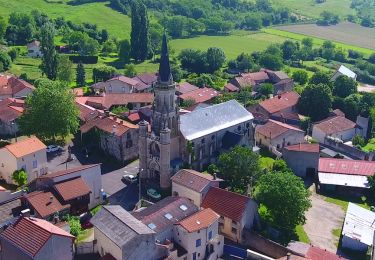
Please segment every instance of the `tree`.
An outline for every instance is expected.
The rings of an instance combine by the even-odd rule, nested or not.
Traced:
[[[177,38],[181,37],[183,34],[186,22],[186,18],[183,16],[177,15],[179,16],[173,16],[169,18],[168,19],[166,22],[167,28],[169,33],[172,37]]]
[[[313,47],[313,40],[314,39],[310,38],[306,37],[308,38],[303,38],[302,41],[302,45],[307,48],[312,49]]]
[[[212,73],[222,67],[225,61],[226,57],[224,52],[222,49],[214,47],[209,47],[206,54],[206,59],[208,67],[208,72],[210,72]]]
[[[370,63],[375,64],[375,53],[372,53],[369,58],[370,59],[368,59]]]
[[[131,56],[137,61],[144,61],[147,57],[149,53],[149,35],[148,31],[149,27],[149,23],[148,18],[146,6],[139,0],[131,1],[131,28],[132,26],[131,35],[131,41],[130,39],[131,47]]]
[[[229,185],[233,191],[236,191],[244,194],[246,190],[248,184],[252,185],[256,180],[260,172],[259,158],[258,154],[254,153],[249,149],[245,147],[240,146],[236,146],[228,152],[221,154],[218,161],[218,165],[219,171],[225,180],[227,180]]]
[[[126,65],[125,66],[124,71],[124,75],[128,77],[135,77],[137,74],[136,68],[134,64],[128,64]]]
[[[28,180],[28,176],[25,170],[23,169],[19,170],[17,170],[13,172],[12,176],[12,180],[20,187],[22,187],[27,184]]]
[[[264,83],[260,85],[259,92],[261,94],[264,96],[268,97],[270,95],[274,93],[274,88],[273,84],[269,83]]]
[[[163,27],[158,23],[154,23],[152,24],[151,24],[149,32],[150,38],[150,51],[154,57],[155,54],[159,54],[160,52],[162,39],[163,33]]]
[[[268,69],[273,70],[280,70],[283,66],[283,62],[281,57],[277,55],[273,55],[268,53],[263,53],[260,57],[259,61],[260,65]]]
[[[301,113],[310,117],[313,122],[323,119],[327,117],[332,106],[332,96],[330,88],[326,85],[322,84],[316,85],[309,85],[303,90],[300,98],[297,105],[300,112]]]
[[[332,83],[331,84],[331,79],[330,75],[324,72],[320,71],[318,71],[310,78],[309,83],[310,84],[315,85],[322,84],[327,85],[331,87]]]
[[[86,85],[86,78],[84,66],[81,62],[79,63],[78,63],[76,71],[76,85],[80,87],[82,87]]]
[[[365,146],[365,142],[364,138],[357,134],[352,138],[352,143],[354,146],[358,146],[360,147]]]
[[[82,55],[97,55],[99,51],[100,47],[99,42],[94,39],[93,39],[88,36],[83,39],[83,40],[80,47],[81,51],[80,51]]]
[[[0,64],[2,64],[3,68],[4,71],[9,69],[11,65],[11,59],[8,54],[4,51],[1,51],[0,49]]]
[[[290,172],[268,172],[260,177],[256,186],[254,196],[260,203],[266,207],[267,215],[271,224],[275,225],[288,231],[292,231],[297,225],[305,223],[305,212],[311,207],[311,203],[309,199],[310,192],[305,188],[303,180]]]
[[[357,82],[354,80],[344,75],[339,75],[341,76],[337,77],[334,83],[333,88],[333,95],[338,96],[344,98],[348,96],[357,92]]]
[[[285,40],[281,47],[283,54],[283,55],[284,60],[292,60],[295,56],[295,55],[298,51],[299,47],[296,43],[290,40]]]
[[[94,82],[106,81],[113,77],[116,72],[116,69],[113,67],[105,65],[97,65],[93,70],[93,76]]]
[[[41,68],[43,72],[49,79],[54,80],[56,79],[57,75],[57,56],[54,44],[54,40],[55,32],[54,26],[52,23],[48,22],[42,27],[41,34],[41,50],[43,54],[41,66]]]
[[[362,112],[364,104],[363,104],[362,100],[362,96],[359,94],[352,94],[348,96],[344,99],[343,109],[342,107],[342,109],[345,114],[345,116],[349,119],[353,121],[356,121],[357,116]]]
[[[6,19],[4,17],[0,16],[0,40],[2,40],[4,38],[7,27],[8,26],[7,23]]]
[[[186,108],[192,107],[195,103],[196,105],[196,103],[195,99],[191,98],[189,98],[185,100],[184,99],[181,105],[181,107]]]
[[[19,54],[19,49],[17,48],[13,48],[9,50],[8,53],[9,57],[10,57],[12,62],[14,62],[17,58]]]
[[[242,24],[243,27],[252,30],[259,30],[262,26],[262,20],[259,15],[252,14],[250,15],[245,16],[244,20]]]
[[[35,26],[35,22],[33,18],[30,14],[17,12],[12,12],[9,17],[9,24],[6,30],[5,37],[6,41],[10,44],[17,45],[23,45],[33,40],[34,35],[36,30]]]
[[[206,71],[207,67],[207,63],[206,58],[207,56],[205,52],[199,50],[189,49],[183,49],[180,53],[178,57],[180,59],[181,65],[182,68],[187,70],[190,72],[200,73],[204,73]]]
[[[287,165],[285,161],[281,159],[277,159],[279,160],[275,160],[272,167],[272,170],[278,172],[291,172],[291,170]]]
[[[119,46],[119,58],[120,60],[125,62],[129,62],[131,57],[130,58],[131,52],[131,46],[129,40],[125,39],[125,40],[120,41]]]
[[[305,85],[307,83],[308,79],[308,73],[306,71],[302,70],[297,70],[295,71],[294,71],[292,76],[293,80],[301,85]]]
[[[65,82],[69,84],[72,82],[73,78],[73,69],[72,71],[73,64],[71,60],[70,60],[68,56],[60,55],[58,57],[57,75],[57,79],[60,81]]]
[[[371,193],[370,191],[370,194],[372,194],[372,197],[375,197],[375,175],[371,176],[368,176],[367,178]]]
[[[52,138],[53,140],[57,137],[65,137],[76,132],[79,126],[78,115],[78,110],[75,104],[73,93],[60,82],[46,79],[40,79],[35,82],[36,89],[32,94],[27,97],[25,104],[25,110],[19,121],[21,131],[26,135],[32,135],[34,134],[44,139],[48,139]]]

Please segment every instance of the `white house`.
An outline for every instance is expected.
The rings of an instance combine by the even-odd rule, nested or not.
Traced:
[[[93,85],[92,86],[93,90],[97,92],[99,91],[103,91],[106,93],[110,94],[129,93],[138,92],[136,87],[140,84],[137,80],[124,76],[119,76],[112,78],[104,82],[100,82]]]
[[[0,150],[0,178],[4,179],[7,183],[14,183],[12,179],[12,175],[14,171],[18,170],[23,169],[27,172],[28,178],[28,183],[47,172],[47,160],[46,147],[37,137],[33,136],[31,137],[6,146]]]
[[[28,54],[29,57],[38,58],[43,56],[43,54],[40,49],[40,42],[35,40],[30,43],[27,44]]]
[[[354,204],[349,202],[349,204],[346,215],[342,232],[342,247],[352,249],[350,250],[362,251],[366,252],[369,246],[373,246],[374,237],[375,229],[375,212],[370,211]]]
[[[207,208],[200,211],[184,219],[176,224],[174,228],[174,240],[188,252],[184,255],[184,259],[189,260],[217,259],[223,255],[224,237],[218,234],[219,218],[221,217],[211,209]],[[176,259],[170,254],[170,259]]]
[[[351,70],[345,66],[343,65],[341,65],[337,70],[333,76],[332,77],[333,82],[335,80],[340,76],[343,75],[348,77],[354,80],[356,80],[357,76],[358,75]]]

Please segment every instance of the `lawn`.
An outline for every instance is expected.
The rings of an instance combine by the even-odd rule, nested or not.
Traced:
[[[77,237],[75,241],[76,245],[77,244],[85,242],[89,242],[93,240],[94,238],[94,228],[89,228],[91,229],[86,229],[81,232]]]
[[[351,196],[333,195],[325,195],[325,201],[335,204],[342,207],[342,208],[346,213],[348,206],[349,202],[351,202],[357,204],[357,205],[369,210],[370,210],[372,205],[374,205],[375,204],[371,201],[367,200],[365,196],[360,197],[362,198],[357,197],[357,198]]]
[[[298,237],[298,241],[303,242],[309,244],[310,242],[310,238],[309,240],[308,236],[304,230],[302,225],[298,225],[297,227],[296,225],[295,232]]]
[[[119,39],[129,38],[131,28],[130,19],[129,17],[114,10],[108,6],[109,1],[90,3],[79,5],[71,5],[64,3],[49,3],[43,0],[0,0],[0,16],[8,16],[13,11],[21,11],[30,12],[35,9],[37,9],[47,14],[49,17],[54,18],[61,16],[65,17],[66,20],[70,20],[76,23],[82,23],[84,22],[97,24],[99,29],[106,29],[109,31],[110,37],[121,38]]]

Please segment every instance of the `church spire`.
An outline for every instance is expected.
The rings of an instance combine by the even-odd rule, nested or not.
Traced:
[[[166,33],[164,33],[162,41],[161,55],[159,69],[159,81],[162,82],[170,82],[172,79],[171,71],[170,67],[169,56],[167,41]]]

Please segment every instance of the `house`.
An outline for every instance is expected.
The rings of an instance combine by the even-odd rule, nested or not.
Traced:
[[[229,82],[230,83],[227,83],[224,87],[224,92],[239,92],[240,90],[240,88]]]
[[[107,154],[114,157],[119,161],[123,162],[130,161],[138,157],[138,125],[134,125],[126,121],[120,119],[116,117],[104,115],[87,122],[79,128],[80,129],[84,143],[86,142],[92,144],[96,145]],[[88,133],[90,130],[98,131],[99,135],[99,139],[91,140],[89,133],[85,138],[84,134]]]
[[[262,125],[258,125],[255,130],[255,140],[257,145],[266,147],[271,148],[281,149],[288,146],[301,143],[305,143],[305,132],[302,130],[293,126],[276,121],[270,119],[266,124]]]
[[[58,227],[46,221],[41,219],[21,216],[17,221],[7,227],[0,235],[1,249],[0,253],[1,259],[15,259],[19,260],[24,259],[47,260],[45,259],[66,260],[72,260],[74,255],[73,248],[73,244],[75,237]]]
[[[126,107],[131,110],[132,109],[138,109],[145,106],[152,105],[154,98],[152,93],[120,93],[116,94],[104,94],[101,96],[90,96],[83,99],[79,99],[79,101],[83,100],[84,104],[97,109],[104,110],[109,110],[114,107],[121,106]]]
[[[192,165],[193,169],[200,170],[206,166],[215,162],[220,152],[228,150],[237,145],[243,145],[249,147],[253,146],[253,132],[252,123],[253,117],[251,113],[247,111],[244,107],[235,100],[229,101],[200,109],[194,111],[180,116],[180,124],[181,138],[180,143],[183,148],[182,160]],[[186,147],[191,144],[192,151],[188,151]]]
[[[30,43],[27,44],[28,56],[31,57],[35,58],[39,58],[43,56],[43,54],[40,48],[41,48],[40,42],[36,40],[35,40]]]
[[[274,94],[279,94],[292,91],[294,86],[294,82],[293,79],[289,78],[289,76],[284,72],[283,71],[279,71],[265,70],[268,75],[270,79],[270,82],[273,84],[274,88]]]
[[[354,122],[348,119],[343,116],[333,116],[318,122],[314,123],[312,127],[312,137],[317,141],[324,144],[326,140],[329,136],[331,138],[338,139],[344,142],[351,141],[355,135],[366,136],[367,133],[364,133],[363,129]]]
[[[353,203],[349,202],[346,214],[342,231],[342,247],[357,251],[367,252],[368,248],[373,246],[375,233],[375,212],[365,209]]]
[[[93,164],[89,165],[85,165],[69,169],[47,174],[39,177],[35,181],[35,190],[45,190],[54,186],[58,187],[58,191],[64,190],[64,185],[68,186],[69,184],[73,184],[78,181],[79,187],[86,189],[86,185],[89,188],[90,192],[89,191],[90,197],[88,206],[90,209],[102,203],[102,195],[101,188],[102,190],[101,168],[101,164]],[[65,188],[68,189],[64,192],[75,193],[79,191],[78,190],[69,191],[70,186]],[[82,190],[78,192],[80,192],[84,195]],[[68,181],[73,180],[73,183]],[[66,199],[63,200],[67,201]]]
[[[8,75],[1,75],[0,73],[0,100],[2,100],[8,98],[24,98],[34,91],[35,87],[27,82],[14,76]]]
[[[288,244],[287,249],[292,252],[292,255],[288,257],[284,257],[278,260],[298,260],[302,259],[311,260],[347,260],[344,257],[337,255],[334,253],[318,247],[312,245],[297,241],[293,241]]]
[[[156,82],[157,80],[158,75],[155,73],[142,73],[144,74],[140,74],[132,78],[132,79],[137,81],[139,82],[137,86],[136,84],[136,92],[151,92],[152,88]]]
[[[220,95],[220,92],[214,89],[205,87],[203,88],[199,88],[181,95],[177,98],[179,99],[181,105],[188,101],[192,101],[193,104],[208,103],[210,103],[213,99],[219,95]]]
[[[177,96],[181,96],[181,95],[194,91],[196,91],[200,88],[196,86],[191,84],[188,82],[181,82],[183,83],[178,83],[176,87],[176,94]]]
[[[269,77],[267,73],[263,70],[259,71],[260,72],[244,73],[240,74],[240,76],[236,77],[229,82],[238,88],[241,89],[250,88],[248,87],[254,88],[254,90],[260,85],[269,81]]]
[[[258,220],[258,205],[250,198],[239,194],[215,187],[211,187],[203,200],[201,207],[204,208],[210,208],[218,214],[220,215],[219,224],[219,233],[236,242],[241,242],[244,229],[251,230]]]
[[[353,160],[344,159],[326,158],[320,158],[319,163],[318,174],[320,189],[326,191],[334,191],[348,193],[357,193],[361,194],[365,190],[369,188],[367,177],[374,175],[375,171],[375,162],[371,161]]]
[[[14,222],[20,215],[22,210],[21,202],[22,201],[18,198],[15,199],[4,202],[4,200],[0,205],[0,229],[1,231],[10,224]]]
[[[174,233],[175,241],[184,248],[187,252],[184,259],[194,259],[198,260],[209,259],[217,259],[222,256],[223,252],[224,240],[223,236],[219,235],[218,232],[219,220],[220,216],[211,209],[207,208],[200,211],[190,216],[175,224]],[[178,259],[170,255],[169,257],[173,259]]]
[[[100,82],[93,85],[91,87],[94,91],[94,92],[98,93],[103,92],[107,94],[120,94],[127,93],[144,92],[142,91],[138,91],[138,87],[143,90],[144,85],[143,83],[131,78],[124,76],[120,75],[112,78],[104,82]]]
[[[210,187],[219,187],[219,182],[223,180],[216,178],[216,175],[213,176],[209,174],[205,174],[189,169],[181,169],[171,178],[172,182],[172,195],[177,196],[185,197],[189,199],[198,207],[200,207],[203,199],[207,193]]]
[[[7,98],[5,99],[0,101],[0,136],[14,136],[18,133],[19,129],[18,122],[17,124],[17,119],[21,116],[24,110],[24,101],[19,99],[11,98]]]
[[[297,113],[297,104],[300,97],[296,92],[286,92],[281,94],[280,94],[268,99],[267,99],[252,107],[250,110],[253,114],[258,124],[259,123],[264,123],[273,116],[277,116],[281,113],[285,115],[288,114]]]
[[[109,254],[113,257],[108,259],[124,260],[141,259],[145,259],[156,260],[155,254],[156,250],[155,237],[155,232],[146,225],[133,217],[133,216],[120,206],[116,205],[107,205],[102,207],[100,211],[90,220],[94,227],[94,237],[97,242],[98,253],[103,257],[108,254]]]
[[[47,172],[47,160],[46,147],[37,137],[33,136],[17,142],[6,146],[0,150],[0,177],[4,180],[9,183],[15,183],[12,179],[12,175],[14,171],[24,169],[28,176],[28,183]]]
[[[340,66],[336,71],[332,77],[331,80],[334,81],[340,76],[343,75],[348,77],[354,80],[356,80],[357,76],[358,75],[351,70],[345,66],[344,65],[340,65]]]
[[[86,100],[86,97],[84,101],[85,102],[81,102],[82,99],[78,99],[78,101],[76,97],[76,101],[75,104],[79,111],[79,115],[78,116],[81,124],[83,124],[96,118],[100,115],[100,112],[94,108],[85,104]]]
[[[318,167],[319,163],[319,159],[320,153],[319,144],[313,144],[301,143],[284,147],[282,152],[283,158],[287,164],[289,168],[291,168],[294,173],[298,176],[302,178],[309,177],[315,177]]]

